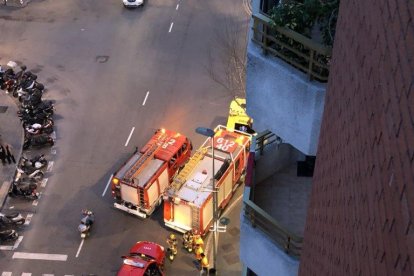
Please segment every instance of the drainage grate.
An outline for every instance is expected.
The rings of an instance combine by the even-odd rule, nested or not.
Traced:
[[[0,106],[0,113],[5,113],[7,111],[8,107],[9,106]]]

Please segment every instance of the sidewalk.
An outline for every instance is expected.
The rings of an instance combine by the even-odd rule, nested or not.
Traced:
[[[229,223],[227,226],[226,232],[222,233],[218,233],[217,260],[216,259],[217,271],[217,275],[236,276],[241,275],[242,271],[242,264],[240,260],[240,254],[239,250],[240,242],[240,214],[243,202],[240,197],[237,201],[232,200],[226,208],[221,217],[222,218],[224,217],[228,219]],[[206,248],[208,255],[208,259],[210,264],[210,268],[213,267],[213,239],[211,233],[206,240]],[[235,199],[240,195],[236,192],[233,199]],[[241,192],[244,186],[238,188]]]
[[[7,94],[2,90],[0,90],[0,140],[4,143],[10,144],[13,148],[13,153],[17,163],[19,159],[22,151],[23,136],[25,134],[21,125],[19,117],[17,115],[18,108],[13,97]],[[6,198],[10,183],[13,179],[16,168],[16,163],[8,164],[4,166],[0,164],[0,210],[4,203]]]

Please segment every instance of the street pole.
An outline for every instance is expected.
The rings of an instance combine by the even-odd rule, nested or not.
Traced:
[[[215,159],[214,151],[215,153],[214,146],[214,137],[215,136],[211,137],[212,151],[212,160],[213,158],[212,165],[212,170],[213,174],[212,175],[212,182],[213,188],[212,186],[213,194],[213,224],[214,222],[213,231],[214,229],[213,236],[213,268],[216,272],[216,270],[217,244],[217,210],[218,206],[217,192],[215,184],[215,167],[214,163]]]
[[[217,233],[218,229],[217,220],[218,198],[217,191],[215,183],[215,167],[214,163],[215,159],[214,140],[214,136],[215,134],[214,130],[207,128],[199,127],[195,129],[197,133],[205,136],[210,137],[211,141],[212,153],[212,179],[213,207],[213,261],[213,266],[210,270],[210,274],[216,274],[216,270],[217,250]]]

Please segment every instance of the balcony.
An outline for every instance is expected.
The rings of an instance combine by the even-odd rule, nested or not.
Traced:
[[[259,146],[257,151],[251,153],[243,200],[243,208],[241,216],[240,251],[241,261],[252,271],[258,275],[275,275],[274,271],[278,271],[277,275],[296,275],[302,248],[308,201],[312,184],[312,178],[308,176],[298,176],[298,165],[305,160],[306,156],[290,145],[279,141],[267,146],[262,153]]]
[[[270,24],[271,20],[268,16],[258,13],[260,14],[253,14],[253,35],[252,40],[261,47],[265,55],[269,53],[281,59],[307,75],[310,80],[316,80],[322,82],[327,82],[329,74],[329,62],[332,49],[316,42],[304,36],[285,27],[278,27],[272,28]]]
[[[295,21],[295,12],[299,7],[301,11],[300,16],[311,17],[314,12],[306,13],[311,8],[305,8],[310,5],[300,4],[288,4],[279,6],[278,1],[260,0],[260,6],[259,11],[253,14],[253,25],[252,29],[253,33],[252,40],[261,47],[265,56],[269,53],[279,58],[301,71],[307,74],[310,80],[316,80],[322,82],[327,82],[329,74],[329,63],[332,52],[332,48],[323,44],[327,42],[330,46],[333,41],[335,24],[330,22],[336,22],[335,4],[327,4],[324,6],[319,6],[320,9],[330,11],[327,13],[320,12],[317,17],[310,21]],[[275,19],[291,26],[295,29],[299,26],[308,26],[304,23],[314,24],[313,28],[300,28],[300,32],[306,33],[309,37],[285,27],[282,27],[272,24],[272,9],[277,9],[279,16]],[[329,36],[325,35],[330,39],[322,39],[321,29],[329,30]],[[324,20],[330,24],[320,24],[315,22],[326,18],[330,14],[329,20]],[[282,15],[289,11],[287,16]]]

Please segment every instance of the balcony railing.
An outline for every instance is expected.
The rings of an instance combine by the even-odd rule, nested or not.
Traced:
[[[243,214],[253,227],[258,228],[269,237],[269,239],[282,248],[286,254],[299,258],[302,250],[303,238],[296,235],[287,230],[265,211],[253,202],[254,192],[254,161],[256,148],[251,147],[247,168],[247,172],[243,198]],[[253,137],[253,144],[256,144],[256,137]]]
[[[304,36],[285,27],[276,27],[272,28],[270,24],[271,20],[270,18],[263,14],[253,14],[253,36],[252,40],[259,45],[263,50],[264,54],[270,53],[288,63],[307,74],[310,80],[315,79],[322,82],[326,82],[328,80],[329,72],[329,63],[332,50],[331,48],[318,43]]]

